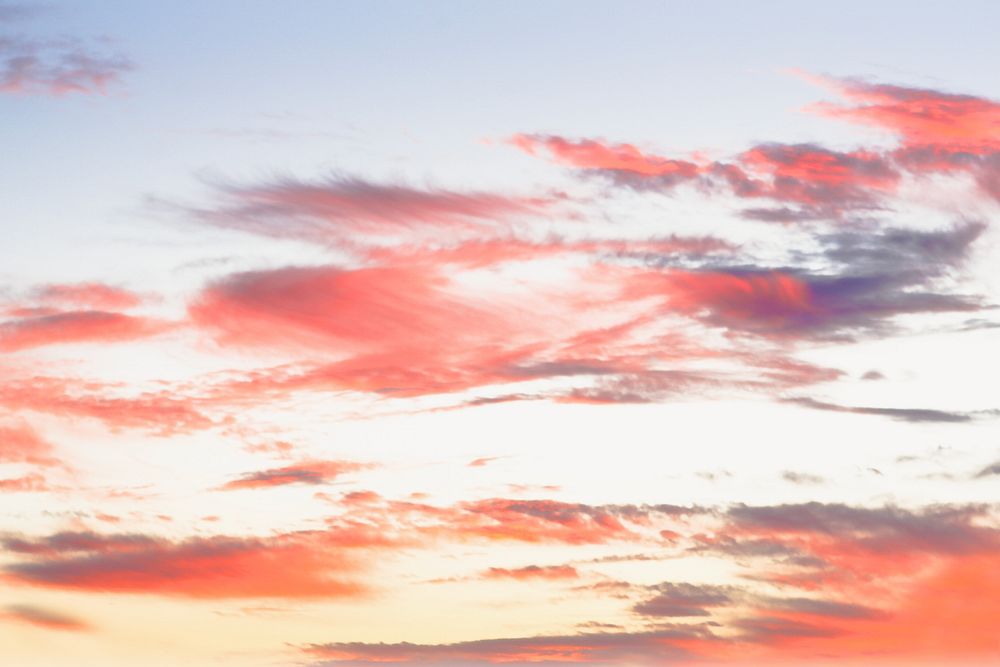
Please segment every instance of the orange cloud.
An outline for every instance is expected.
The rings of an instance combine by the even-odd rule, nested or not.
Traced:
[[[20,477],[5,479],[0,479],[0,491],[5,492],[40,492],[52,490],[45,477],[36,473],[32,473]]]
[[[14,621],[49,630],[66,631],[85,631],[91,629],[90,625],[74,617],[50,610],[31,605],[15,604],[0,608],[0,619]]]
[[[7,565],[4,569],[7,583],[81,591],[146,594],[200,598],[332,598],[357,596],[366,588],[354,579],[365,569],[360,560],[347,551],[347,547],[371,545],[359,535],[303,532],[284,534],[269,538],[239,538],[229,537],[195,538],[178,542],[141,535],[103,535],[83,533],[58,534],[38,541],[6,540],[7,551],[29,555],[31,559]]]
[[[579,574],[575,568],[569,565],[553,566],[539,566],[533,565],[514,569],[491,567],[480,575],[486,579],[510,579],[522,581],[539,579],[548,580],[565,580],[578,578]]]

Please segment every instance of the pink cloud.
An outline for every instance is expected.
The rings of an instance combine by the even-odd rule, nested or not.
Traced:
[[[0,93],[16,95],[45,95],[60,96],[72,94],[106,94],[109,87],[120,82],[122,75],[133,67],[123,56],[95,52],[78,40],[67,39],[42,41],[25,40],[11,37],[0,37]]]
[[[310,181],[289,178],[247,186],[225,185],[218,188],[222,200],[215,206],[191,211],[201,220],[212,225],[245,231],[265,236],[302,240],[322,244],[354,245],[363,234],[369,237],[426,238],[444,233],[450,236],[488,231],[508,230],[517,219],[542,215],[558,200],[551,197],[514,197],[485,192],[465,192],[372,182],[353,177],[333,175]]]
[[[75,343],[108,343],[134,340],[147,337],[163,332],[169,326],[162,322],[115,312],[93,311],[69,311],[25,317],[0,323],[0,351],[15,351],[44,346]]]

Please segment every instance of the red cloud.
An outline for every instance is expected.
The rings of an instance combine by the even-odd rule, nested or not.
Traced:
[[[142,303],[142,298],[133,292],[124,289],[101,283],[91,282],[87,283],[63,284],[53,284],[44,286],[36,290],[36,297],[42,301],[66,305],[78,308],[82,307],[98,310],[124,310],[138,306]]]
[[[445,275],[443,267],[405,265],[348,270],[335,267],[293,268],[234,275],[206,289],[189,310],[195,322],[219,332],[222,342],[277,347],[334,360],[298,374],[254,378],[251,383],[237,383],[230,389],[241,392],[327,387],[405,396],[441,392],[521,379],[510,368],[543,344],[543,333],[555,324],[539,318],[529,319],[523,306],[503,297],[483,302],[461,292]]]
[[[819,656],[842,663],[875,664],[992,664],[1000,655],[1000,639],[997,635],[995,620],[1000,611],[1000,578],[992,565],[997,555],[962,557],[942,559],[894,586],[895,590],[884,596],[893,608],[887,613],[872,613],[857,605],[836,603],[831,610],[817,604],[767,610],[765,615],[748,618],[735,622],[746,641],[765,645],[760,648],[744,649],[743,655],[753,661],[765,662],[814,660]],[[870,602],[872,593],[856,593],[858,599]],[[885,554],[887,570],[891,570],[892,555]]]
[[[32,473],[16,478],[0,479],[0,491],[5,492],[40,492],[52,490],[44,476],[36,473]]]
[[[113,342],[132,340],[160,333],[166,328],[162,322],[113,312],[95,311],[68,311],[40,314],[0,323],[0,351],[14,351],[48,345],[74,343]]]
[[[44,467],[54,467],[62,464],[53,454],[53,446],[40,437],[28,424],[22,422],[10,424],[0,424],[0,463],[24,463]]]
[[[727,180],[738,197],[766,197],[780,202],[806,205],[834,213],[853,208],[873,206],[883,195],[893,192],[901,176],[889,159],[875,152],[861,150],[847,153],[830,150],[811,144],[761,144],[745,152],[737,158],[738,168],[730,165],[717,167],[717,171]]]
[[[868,83],[859,80],[816,77],[820,82],[830,87],[856,105],[849,107],[826,103],[815,104],[810,109],[823,115],[875,126],[890,130],[900,136],[905,145],[935,145],[977,152],[1000,149],[1000,103],[974,96],[946,93],[934,90]]]
[[[484,467],[492,462],[504,458],[495,456],[493,457],[482,457],[474,459],[467,463],[467,467]]]
[[[663,179],[670,183],[693,179],[701,172],[702,167],[690,161],[670,159],[644,153],[632,144],[611,144],[596,140],[586,139],[574,142],[558,136],[516,134],[510,140],[511,144],[530,155],[536,155],[540,149],[546,150],[556,161],[576,168],[616,172]]]
[[[761,144],[739,155],[731,162],[718,161],[699,163],[643,154],[631,144],[611,145],[588,139],[575,142],[555,136],[516,135],[510,142],[533,156],[544,146],[558,162],[611,177],[617,183],[635,188],[664,190],[684,182],[698,183],[708,191],[723,183],[733,195],[742,198],[766,198],[780,202],[808,206],[808,210],[784,212],[788,220],[838,216],[849,209],[874,207],[881,197],[893,191],[899,179],[899,173],[887,157],[871,151],[838,152],[811,144]]]
[[[169,326],[164,322],[117,312],[139,306],[142,301],[138,295],[123,289],[100,283],[50,284],[34,289],[33,296],[36,305],[8,308],[5,313],[12,318],[0,324],[0,351],[12,351],[54,344],[112,342],[132,340],[161,333]]]
[[[819,78],[820,82],[832,88],[855,105],[849,106],[826,103],[811,105],[811,110],[822,115],[887,129],[899,137],[902,146],[891,154],[898,164],[915,173],[936,172],[968,172],[973,176],[981,191],[1000,202],[1000,103],[988,99],[924,89],[869,83],[848,79]]]
[[[543,150],[559,163],[610,177],[614,182],[633,188],[665,190],[681,182],[697,183],[709,191],[720,183],[739,198],[764,198],[802,208],[752,209],[743,213],[746,218],[780,222],[842,217],[846,212],[882,207],[887,196],[893,194],[903,172],[959,171],[971,173],[983,192],[1000,201],[1000,103],[987,99],[923,89],[867,83],[856,80],[811,77],[832,88],[854,105],[816,104],[808,108],[819,114],[887,129],[900,137],[902,146],[896,151],[859,150],[844,153],[812,144],[760,144],[729,161],[697,162],[648,154],[629,144],[610,144],[594,139],[571,140],[551,135],[515,135],[509,142],[532,156]]]
[[[213,421],[200,412],[189,398],[167,392],[149,392],[131,396],[121,396],[117,391],[117,387],[79,380],[39,376],[25,378],[12,378],[0,384],[0,405],[13,410],[27,410],[67,417],[85,417],[99,420],[113,429],[136,428],[149,430],[165,435],[206,428],[213,425]]]
[[[483,337],[496,338],[510,328],[484,307],[474,305],[449,292],[449,280],[430,267],[400,266],[347,270],[336,267],[292,268],[236,274],[209,287],[189,309],[194,320],[223,332],[226,339],[236,343],[321,345],[336,351],[366,352],[383,349],[436,351],[440,356],[441,338],[449,333],[453,343]]]
[[[742,154],[740,160],[748,169],[770,175],[778,179],[792,179],[803,182],[833,186],[853,185],[880,188],[890,187],[898,181],[898,175],[880,154],[866,151],[856,151],[849,153],[841,153],[806,144],[793,145],[781,144],[761,144]]]

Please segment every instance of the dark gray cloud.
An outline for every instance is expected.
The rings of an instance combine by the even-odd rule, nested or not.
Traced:
[[[656,595],[633,606],[633,611],[638,614],[651,617],[684,617],[707,616],[711,614],[710,608],[728,605],[732,600],[731,591],[728,587],[665,582],[653,587],[652,590],[657,591]]]
[[[977,413],[955,412],[934,409],[918,408],[888,408],[840,405],[805,397],[780,399],[784,402],[789,403],[812,409],[827,411],[888,417],[896,420],[917,423],[963,423],[972,421]]]
[[[811,615],[850,619],[872,619],[885,617],[885,613],[879,610],[859,604],[800,597],[796,598],[773,599],[769,600],[767,605],[770,609],[794,612]]]
[[[995,476],[1000,476],[1000,460],[985,467],[976,474],[974,478],[980,479]]]
[[[728,510],[728,517],[734,528],[751,532],[816,534],[837,538],[869,550],[892,552],[924,552],[948,554],[968,554],[989,552],[1000,548],[1000,531],[976,522],[990,515],[987,507],[982,505],[933,506],[917,511],[888,506],[879,508],[863,508],[834,503],[811,503],[768,506],[735,505]]]
[[[671,626],[651,632],[592,632],[569,635],[490,639],[438,644],[348,642],[304,645],[302,651],[319,659],[312,667],[365,665],[390,663],[462,666],[506,664],[511,665],[530,665],[543,667],[565,665],[568,659],[580,665],[628,664],[634,662],[648,662],[652,657],[660,664],[690,660],[693,655],[678,646],[672,646],[670,641],[712,638],[710,630],[703,625]]]
[[[772,616],[759,616],[753,618],[737,620],[732,624],[742,631],[741,638],[746,641],[765,644],[785,640],[789,638],[824,637],[835,637],[845,634],[844,630],[816,624]]]
[[[822,484],[826,482],[825,478],[817,475],[794,471],[786,470],[781,473],[781,478],[794,484],[805,485],[811,485]]]

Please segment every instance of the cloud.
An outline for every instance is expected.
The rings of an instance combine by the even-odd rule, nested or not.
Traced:
[[[420,238],[444,233],[450,236],[487,231],[507,230],[516,219],[541,215],[556,201],[547,197],[514,197],[484,192],[463,192],[431,188],[422,189],[399,184],[379,183],[351,176],[335,174],[314,180],[302,180],[291,177],[252,185],[221,185],[216,188],[221,200],[215,207],[190,209],[201,222],[270,237],[301,240],[324,245],[351,245],[364,236],[370,239],[382,237]]]
[[[283,340],[291,344],[319,345],[362,352],[378,346],[410,351],[416,349],[433,351],[441,335],[450,330],[454,337],[491,336],[494,329],[507,329],[498,318],[481,305],[471,303],[450,292],[448,280],[434,269],[409,266],[348,269],[332,266],[296,267],[234,274],[208,287],[190,309],[194,322],[223,331],[227,341],[246,344],[276,344]]]
[[[986,225],[969,220],[944,229],[922,231],[888,227],[872,231],[843,230],[816,235],[820,251],[801,254],[801,265],[769,270],[742,267],[708,266],[700,270],[636,271],[629,279],[625,297],[661,296],[670,310],[731,330],[770,336],[852,338],[885,330],[897,315],[909,313],[966,312],[989,308],[978,297],[951,293],[939,284],[959,271]]]
[[[782,479],[791,483],[801,485],[811,485],[822,484],[826,482],[825,478],[817,475],[794,471],[786,470],[781,473]]]
[[[0,423],[0,463],[24,463],[45,468],[57,467],[62,465],[60,460],[55,456],[53,446],[41,437],[30,425],[23,421],[14,421],[7,423]]]
[[[755,617],[737,620],[734,624],[741,632],[741,639],[752,643],[775,644],[782,644],[791,641],[809,638],[818,638],[825,639],[838,638],[845,634],[845,630],[830,625],[804,621],[777,616],[760,615]]]
[[[1000,145],[1000,103],[976,96],[948,93],[934,90],[865,82],[859,79],[823,77],[812,77],[817,81],[830,88],[853,104],[848,106],[825,103],[814,104],[808,109],[821,115],[883,128],[897,134],[905,145],[932,145],[954,147],[968,150],[995,149]]]
[[[577,579],[579,575],[578,571],[572,566],[568,565],[552,566],[542,566],[533,565],[524,567],[510,569],[506,568],[492,567],[481,573],[481,577],[485,579],[516,580],[520,581],[531,580],[558,580]]]
[[[484,467],[495,461],[505,457],[494,456],[492,457],[484,457],[476,458],[467,463],[467,467]]]
[[[838,205],[851,202],[853,198],[868,199],[870,191],[893,190],[899,179],[899,174],[890,162],[876,152],[861,150],[850,152],[839,152],[814,144],[762,143],[739,155],[739,161],[747,170],[771,177],[774,191],[772,198],[788,201],[798,201],[805,204]]]
[[[954,412],[934,409],[920,408],[891,408],[848,406],[839,405],[805,397],[780,399],[784,402],[818,410],[888,417],[900,421],[915,423],[964,423],[972,421],[974,413]]]
[[[620,512],[613,509],[551,500],[521,500],[494,498],[459,504],[451,514],[453,518],[445,530],[457,537],[500,539],[528,542],[549,542],[571,544],[593,544],[629,538],[635,534],[621,521]]]
[[[981,192],[1000,202],[1000,103],[985,98],[926,89],[871,83],[856,79],[837,79],[829,77],[813,77],[836,92],[850,104],[846,105],[825,102],[812,105],[809,110],[825,116],[885,129],[897,136],[901,145],[891,154],[895,162],[913,173],[967,173],[972,175]]]
[[[697,177],[701,170],[699,165],[691,161],[670,159],[646,153],[631,144],[611,144],[599,140],[587,139],[575,141],[552,135],[536,135],[516,134],[508,140],[510,144],[530,155],[536,155],[543,150],[557,162],[565,165],[606,175],[624,185],[649,187],[653,183],[656,187],[665,189]]]
[[[667,664],[691,659],[691,653],[681,646],[687,641],[699,639],[707,635],[707,629],[699,627],[679,627],[644,633],[584,633],[572,635],[474,640],[447,644],[416,644],[403,642],[393,644],[343,643],[312,644],[301,647],[305,653],[323,660],[315,665],[363,665],[379,663],[416,664],[493,665],[499,663],[514,665],[552,665],[568,663],[586,665],[611,664],[628,664],[634,662]]]
[[[793,598],[776,599],[769,601],[768,606],[773,610],[794,612],[807,615],[851,619],[869,619],[886,617],[884,612],[863,605],[852,603],[801,597]]]
[[[53,490],[44,476],[36,473],[31,473],[16,478],[0,479],[0,492],[43,492]]]
[[[345,513],[326,519],[332,530],[360,525],[377,527],[380,534],[409,544],[439,541],[471,542],[581,545],[636,541],[658,541],[653,525],[666,518],[698,513],[701,509],[663,505],[593,505],[534,499],[488,498],[441,506],[421,502],[390,500],[368,493],[359,495],[354,493],[340,499]]]
[[[638,276],[633,288],[664,296],[671,310],[701,318],[712,324],[743,330],[780,333],[785,330],[808,328],[812,321],[822,319],[823,311],[815,302],[809,284],[796,276],[781,272],[725,272],[715,271],[689,272],[677,270]]]
[[[487,386],[556,378],[577,378],[569,389],[511,393],[510,397],[593,403],[651,402],[686,393],[785,389],[835,379],[836,370],[809,368],[789,357],[790,346],[802,340],[844,341],[886,335],[898,327],[897,316],[914,313],[973,312],[990,307],[979,296],[954,293],[955,280],[985,226],[977,221],[963,221],[949,227],[922,231],[886,226],[842,228],[815,234],[813,247],[789,253],[787,264],[769,266],[744,250],[710,237],[667,237],[630,240],[554,238],[542,241],[486,236],[438,246],[416,243],[359,250],[357,265],[295,266],[230,274],[206,286],[188,308],[191,320],[225,346],[266,347],[288,354],[302,363],[249,373],[249,380],[214,388],[218,399],[260,400],[297,391],[349,390],[399,398],[463,391]],[[814,173],[813,161],[834,172],[840,158],[812,155],[819,149],[770,145],[757,153],[793,173]],[[514,263],[523,272],[561,259],[584,264],[558,285],[506,280],[501,271]],[[774,345],[766,372],[759,372],[761,353],[747,354],[740,339],[756,338]],[[693,369],[700,358],[725,358],[733,367],[726,373]],[[684,319],[720,333],[726,338],[681,334]],[[848,176],[822,176],[836,183]],[[486,270],[499,271],[484,283]]]
[[[821,115],[889,130],[900,139],[900,146],[893,150],[865,149],[844,152],[813,144],[760,143],[725,160],[677,159],[645,152],[630,143],[614,144],[596,139],[571,140],[557,135],[517,134],[507,142],[531,156],[545,155],[584,174],[603,176],[613,184],[634,189],[667,193],[680,184],[693,184],[706,194],[721,191],[738,198],[767,199],[780,205],[773,207],[753,207],[742,212],[743,218],[780,223],[849,219],[854,213],[886,209],[904,174],[948,173],[970,174],[985,195],[1000,200],[1000,103],[979,97],[845,79],[804,75],[839,94],[848,105],[821,102],[806,109]]]
[[[840,547],[828,542],[830,548],[879,552],[886,555],[913,552],[957,555],[986,553],[1000,548],[1000,530],[976,524],[978,520],[989,515],[984,506],[935,506],[915,511],[890,506],[879,508],[861,508],[846,505],[811,503],[768,506],[735,505],[727,511],[727,515],[736,533],[743,533],[775,539],[784,536],[809,535],[839,543]],[[791,543],[801,547],[808,544],[794,539]]]
[[[92,95],[97,94],[106,94],[109,87],[120,82],[122,75],[132,68],[132,63],[125,57],[91,50],[83,41],[66,38],[57,40],[29,40],[0,35],[0,94],[23,95],[45,95],[60,96],[72,94]]]
[[[631,144],[611,144],[595,139],[570,140],[559,136],[518,134],[508,142],[533,157],[543,151],[557,162],[593,175],[603,176],[617,185],[639,190],[666,192],[681,184],[697,185],[705,194],[721,188],[737,198],[760,198],[801,206],[797,209],[760,209],[748,211],[748,217],[777,222],[788,222],[806,219],[840,217],[845,211],[878,208],[881,200],[895,190],[901,175],[888,157],[872,151],[839,152],[814,144],[761,143],[727,161],[681,160],[644,153]]]
[[[340,598],[361,595],[366,588],[355,579],[366,567],[348,548],[355,546],[347,533],[300,532],[260,538],[218,536],[174,541],[151,536],[123,534],[106,536],[92,533],[61,533],[39,540],[6,539],[7,551],[28,555],[30,559],[7,564],[3,569],[9,583],[67,590],[202,598]]]
[[[136,294],[120,288],[100,283],[45,284],[31,291],[31,301],[7,307],[4,313],[10,318],[0,323],[0,350],[9,352],[49,345],[73,343],[105,343],[129,341],[158,334],[169,328],[169,323],[121,312],[139,306],[143,300]]]
[[[14,584],[69,590],[206,598],[333,598],[359,596],[371,588],[362,578],[376,565],[371,552],[389,555],[403,549],[428,548],[439,543],[499,543],[585,545],[642,540],[640,532],[652,533],[654,520],[694,510],[670,506],[596,506],[547,500],[483,499],[442,506],[406,501],[386,500],[377,495],[353,493],[336,503],[341,512],[326,519],[326,529],[283,533],[267,537],[214,536],[175,540],[139,533],[104,534],[86,531],[62,532],[40,537],[5,536],[0,543],[5,551],[16,558],[2,567],[4,581]],[[575,571],[571,566],[529,567],[511,570],[497,567],[483,576],[512,579],[545,578],[572,578]]]
[[[220,490],[254,489],[297,484],[318,485],[330,483],[342,475],[371,467],[370,465],[347,461],[322,461],[312,460],[286,466],[248,473],[223,485]]]
[[[460,391],[486,385],[528,381],[548,377],[612,372],[617,364],[615,358],[591,360],[585,356],[591,350],[607,350],[609,346],[585,339],[589,332],[613,335],[603,324],[627,316],[613,294],[587,296],[587,282],[566,288],[569,294],[547,293],[517,284],[499,287],[489,295],[467,289],[448,265],[413,263],[352,269],[330,266],[290,268],[234,274],[207,287],[189,309],[195,323],[215,333],[220,343],[268,347],[332,361],[310,364],[300,371],[255,375],[252,382],[232,384],[231,392],[285,392],[298,389],[347,389],[399,397]]]
[[[1000,475],[1000,461],[998,461],[985,467],[978,472],[975,476],[976,479],[980,479]]]
[[[726,587],[685,583],[671,583],[667,582],[652,587],[658,594],[633,606],[632,610],[638,614],[650,617],[684,617],[707,616],[711,614],[710,609],[727,605],[733,601],[730,592]]]
[[[90,630],[90,625],[74,617],[54,611],[31,605],[19,604],[13,604],[0,608],[0,619],[16,621],[49,630],[66,631],[76,632]]]
[[[14,376],[0,384],[0,405],[12,410],[27,410],[61,417],[97,419],[113,430],[128,428],[142,429],[163,435],[169,435],[212,427],[214,422],[200,411],[193,400],[183,395],[167,391],[145,392],[122,396],[120,387],[78,379],[40,376],[18,377]]]
[[[97,311],[71,311],[20,318],[0,323],[0,351],[9,352],[50,345],[76,343],[103,343],[129,341],[151,336],[163,332],[168,326],[158,321],[111,312]]]
[[[34,292],[35,298],[40,301],[78,308],[82,307],[103,310],[125,310],[141,305],[143,301],[142,297],[131,291],[107,284],[94,282],[85,283],[49,284],[38,287]]]

